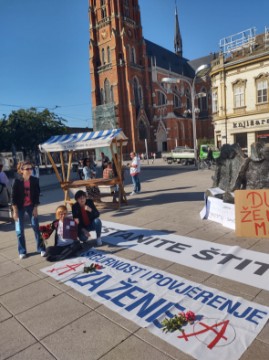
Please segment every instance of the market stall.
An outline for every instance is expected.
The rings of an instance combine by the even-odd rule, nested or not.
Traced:
[[[46,153],[51,163],[63,191],[65,204],[71,204],[74,200],[71,198],[73,189],[79,189],[89,187],[112,187],[117,186],[119,191],[117,207],[120,208],[122,202],[127,202],[122,177],[122,147],[127,145],[128,139],[121,129],[114,129],[112,130],[106,130],[91,132],[69,134],[53,136],[39,146],[40,151]],[[84,150],[109,147],[111,152],[112,160],[114,162],[117,174],[114,178],[110,179],[97,178],[88,180],[71,180],[72,161],[74,152]],[[61,171],[59,171],[53,158],[53,154],[55,152],[60,154]],[[68,154],[66,162],[65,160],[66,156],[64,156],[65,151]],[[108,205],[107,201],[104,205]],[[112,205],[112,202],[108,204]]]

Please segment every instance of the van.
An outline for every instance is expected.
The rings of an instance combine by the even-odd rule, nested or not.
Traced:
[[[208,151],[208,147],[210,147],[212,149],[213,153],[213,158],[216,159],[220,156],[220,152],[218,148],[211,144],[202,144],[200,147],[200,149],[199,156],[201,160],[203,160],[207,158]]]

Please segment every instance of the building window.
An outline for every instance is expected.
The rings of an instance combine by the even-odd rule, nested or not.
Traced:
[[[181,101],[179,97],[175,95],[174,96],[174,107],[176,108],[180,108],[181,106]]]
[[[105,19],[107,17],[106,8],[105,0],[101,0],[101,19]]]
[[[186,91],[186,110],[192,110],[192,108],[191,97],[190,92],[188,88]]]
[[[111,102],[114,103],[114,97],[113,84],[111,87]]]
[[[110,52],[110,48],[108,45],[107,50],[107,62],[110,63],[111,63],[111,56]]]
[[[217,113],[218,111],[218,93],[215,89],[215,91],[213,91],[212,96],[212,113]]]
[[[198,108],[199,108],[201,112],[209,110],[208,109],[208,102],[207,93],[205,88],[202,88],[200,92],[201,97],[198,98]]]
[[[131,50],[131,61],[132,63],[136,63],[136,55],[134,47],[132,47]]]
[[[104,93],[105,97],[104,102],[105,103],[107,104],[111,102],[111,89],[110,84],[108,79],[105,79],[104,84],[104,91],[105,95]]]
[[[101,51],[102,55],[102,64],[104,65],[106,63],[105,60],[105,51],[103,47]]]
[[[167,101],[165,94],[160,91],[157,91],[157,104],[158,106],[165,105],[166,105]]]
[[[104,91],[102,87],[100,93],[100,99],[102,105],[103,103],[104,105],[105,101]]]
[[[133,85],[134,99],[136,111],[137,114],[138,112],[140,107],[140,103],[139,88],[139,84],[137,79],[135,78],[134,77]]]
[[[125,17],[129,17],[130,16],[129,5],[129,0],[124,0],[124,15]]]
[[[142,140],[146,139],[147,137],[147,129],[143,121],[141,120],[139,123],[139,139]]]
[[[143,87],[139,86],[139,98],[140,104],[143,104],[143,93],[142,88]]]
[[[262,80],[257,81],[257,102],[260,103],[264,103],[268,101],[268,81],[266,79],[262,79]]]
[[[238,86],[234,86],[234,107],[237,108],[243,107],[245,105],[244,96],[244,86],[240,85],[236,85]]]

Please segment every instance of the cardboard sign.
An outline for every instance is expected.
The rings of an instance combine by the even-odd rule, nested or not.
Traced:
[[[269,238],[269,189],[264,189],[258,190],[239,190],[235,191],[235,204],[236,234],[237,236],[246,237]]]
[[[77,240],[77,226],[74,220],[66,217],[63,221],[63,238],[68,239]]]

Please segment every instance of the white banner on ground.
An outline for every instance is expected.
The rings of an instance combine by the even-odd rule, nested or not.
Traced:
[[[101,303],[142,327],[146,327],[151,332],[180,350],[200,360],[232,360],[240,357],[262,329],[268,320],[269,308],[225,293],[209,287],[193,282],[172,274],[103,252],[93,249],[85,253],[83,257],[62,261],[41,270],[46,274],[58,280]],[[184,326],[183,331],[178,331],[166,333],[162,331],[162,321],[166,318],[171,318],[176,314],[191,310],[197,315],[194,323]],[[83,273],[84,265],[88,266],[93,263],[98,263],[104,268],[88,273]]]
[[[269,254],[243,249],[237,246],[228,246],[188,237],[164,233],[163,231],[151,230],[129,226],[111,222],[103,221],[102,239],[107,243],[122,247],[129,248],[133,250],[167,260],[229,279],[259,288],[269,290],[268,274],[269,274]]]

